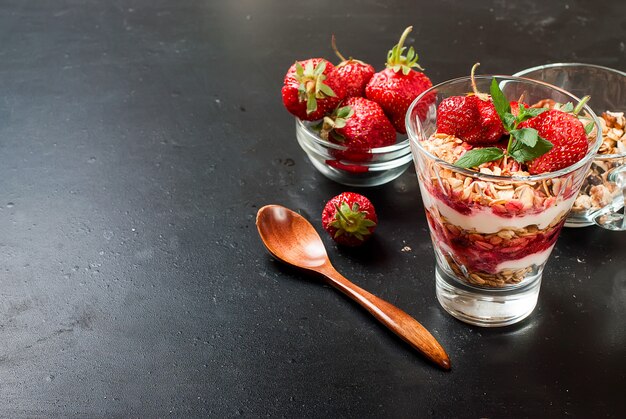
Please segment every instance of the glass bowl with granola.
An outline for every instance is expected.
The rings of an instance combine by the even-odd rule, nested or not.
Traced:
[[[589,172],[573,205],[565,226],[572,227],[579,227],[591,225],[595,222],[604,227],[614,230],[626,230],[625,216],[618,212],[624,208],[624,198],[626,188],[626,73],[618,70],[597,65],[580,63],[555,63],[526,69],[514,74],[518,76],[543,81],[568,91],[578,97],[590,96],[589,105],[598,116],[601,124],[603,141],[591,165]]]

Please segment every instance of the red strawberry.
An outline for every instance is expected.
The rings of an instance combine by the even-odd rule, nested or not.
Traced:
[[[336,46],[334,34],[331,39],[332,47],[336,54],[342,61],[335,67],[336,77],[340,78],[340,82],[346,89],[345,98],[356,97],[365,97],[365,87],[375,72],[374,67],[362,61],[351,58],[347,59],[339,52]]]
[[[406,49],[403,44],[412,27],[408,27],[402,35],[399,41],[388,53],[386,69],[373,75],[366,87],[366,97],[379,103],[392,122],[396,130],[401,133],[406,133],[405,118],[408,107],[417,96],[432,86],[430,79],[423,73],[415,71],[411,67],[416,67],[423,70],[417,63],[418,57],[412,46],[408,51],[406,56],[401,55]]]
[[[320,135],[323,138],[335,143],[345,146],[348,150],[331,150],[331,153],[336,160],[326,160],[327,164],[337,169],[357,173],[363,173],[369,170],[366,166],[353,163],[371,160],[371,148],[390,146],[396,142],[396,133],[393,126],[377,103],[361,97],[351,97],[344,102],[345,106],[341,106],[329,117],[325,117]]]
[[[474,73],[478,63],[472,67],[471,74],[472,85],[474,92],[464,96],[452,96],[445,99],[439,104],[437,112],[437,132],[453,135],[472,145],[480,145],[493,144],[499,141],[502,136],[506,134],[503,124],[489,95],[478,92],[474,78]]]
[[[322,212],[322,224],[324,228],[338,244],[349,246],[358,246],[370,238],[376,227],[378,220],[374,207],[367,197],[359,194],[350,192],[344,192],[327,202]]]
[[[334,109],[345,95],[345,90],[335,75],[335,68],[333,64],[322,58],[315,58],[302,61],[298,61],[291,66],[285,76],[281,92],[284,105],[290,113],[303,120],[318,120]]]
[[[528,105],[524,104],[524,103],[516,101],[511,101],[510,104],[510,112],[515,116],[517,116],[519,113],[519,107],[520,103],[522,103],[527,109],[528,107]]]
[[[352,97],[343,102],[342,106],[335,111],[331,117],[325,117],[321,134],[323,138],[342,145],[353,151],[367,151],[373,148],[388,146],[394,144],[396,140],[396,131],[382,109],[377,103],[362,97]]]
[[[576,116],[555,109],[551,109],[540,114],[521,123],[518,128],[532,128],[536,129],[541,137],[551,142],[554,146],[548,152],[532,160],[528,164],[528,172],[532,174],[537,174],[559,170],[567,167],[581,160],[586,154],[588,150],[588,141],[583,124]]]
[[[491,100],[483,100],[475,95],[469,95],[464,97],[460,96],[453,96],[445,99],[438,105],[437,120],[437,128],[439,132],[455,136],[473,145],[479,145],[492,144],[498,141],[505,133],[503,125]]]

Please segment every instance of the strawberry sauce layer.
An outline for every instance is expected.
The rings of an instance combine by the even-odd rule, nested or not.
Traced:
[[[526,234],[522,237],[514,236],[508,239],[506,234],[498,235],[490,235],[463,231],[452,225],[444,226],[438,215],[434,215],[431,211],[427,210],[426,215],[436,240],[443,242],[453,254],[455,260],[467,268],[469,272],[476,271],[494,274],[498,272],[498,266],[504,262],[518,260],[528,256],[546,251],[553,246],[565,221],[565,216],[555,225],[544,230],[538,230],[534,233]]]

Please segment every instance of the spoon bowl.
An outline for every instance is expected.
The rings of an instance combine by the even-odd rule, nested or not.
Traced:
[[[368,311],[377,319],[410,345],[445,370],[449,370],[451,366],[448,355],[436,339],[416,320],[400,309],[357,286],[348,280],[335,270],[330,261],[323,243],[320,237],[312,225],[304,218],[298,214],[284,207],[277,205],[270,205],[260,208],[257,214],[256,225],[261,238],[268,251],[276,258],[294,267],[321,274],[327,281],[331,285],[358,303]]]
[[[310,270],[324,265],[328,260],[327,252],[321,239],[311,224],[300,215],[284,207],[276,205],[269,205],[260,209],[257,218],[257,227],[260,235],[269,252],[279,259],[291,265]],[[287,236],[290,240],[284,240]]]

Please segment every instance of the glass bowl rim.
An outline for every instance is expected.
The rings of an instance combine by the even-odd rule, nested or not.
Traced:
[[[535,71],[545,69],[564,67],[587,67],[599,69],[603,70],[620,75],[626,77],[626,72],[621,71],[616,69],[600,65],[587,63],[573,62],[560,62],[556,63],[550,63],[531,67],[524,69],[512,74],[513,77],[524,77],[525,74]]]
[[[312,132],[307,125],[307,123],[311,123],[316,121],[304,121],[296,117],[296,126],[303,131],[307,138],[320,146],[346,152],[349,148],[323,139]],[[382,155],[406,149],[408,154],[410,151],[410,141],[408,137],[401,141],[389,146],[372,148],[367,151],[373,155]]]
[[[411,104],[408,109],[405,118],[405,123],[409,140],[422,152],[438,164],[454,172],[460,173],[470,177],[479,178],[486,180],[495,181],[536,182],[561,177],[570,173],[574,172],[596,157],[596,153],[600,146],[602,141],[602,135],[597,135],[596,140],[591,149],[587,153],[585,157],[572,165],[557,171],[527,176],[502,176],[487,174],[471,170],[458,167],[435,156],[422,147],[420,143],[417,139],[417,134],[414,130],[411,116],[418,102],[427,95],[437,91],[440,87],[463,82],[468,82],[471,80],[470,76],[464,76],[445,81],[433,86],[420,94]],[[500,81],[510,81],[521,82],[540,85],[559,92],[569,97],[575,102],[580,102],[579,98],[563,89],[545,82],[535,80],[521,77],[506,75],[478,75],[474,78],[483,80],[496,78]],[[584,108],[589,114],[594,122],[597,130],[600,130],[600,124],[597,116],[589,106],[585,104]]]

